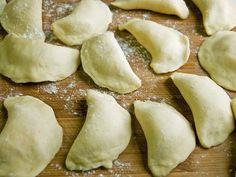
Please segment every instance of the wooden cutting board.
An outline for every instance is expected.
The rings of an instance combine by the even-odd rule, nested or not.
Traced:
[[[98,87],[94,83],[83,71],[84,70],[80,67],[77,72],[68,78],[62,81],[54,83],[26,84],[16,84],[4,77],[0,75],[0,101],[1,105],[0,114],[0,131],[4,127],[6,120],[7,114],[2,104],[4,99],[8,96],[21,95],[31,95],[39,98],[51,106],[54,110],[58,120],[64,130],[64,137],[63,144],[59,152],[53,160],[43,172],[37,177],[75,177],[79,176],[118,177],[146,177],[151,176],[147,166],[147,159],[146,140],[139,124],[133,115],[133,108],[132,104],[134,100],[148,100],[166,102],[173,106],[185,116],[189,121],[193,122],[191,111],[176,87],[169,78],[170,74],[156,75],[149,66],[150,60],[150,54],[127,32],[119,32],[116,27],[131,18],[135,17],[155,21],[159,23],[176,29],[188,36],[191,42],[191,55],[187,64],[177,71],[182,72],[193,73],[201,75],[207,75],[200,66],[197,57],[197,53],[199,46],[206,36],[202,23],[202,17],[200,12],[192,2],[186,1],[190,11],[190,17],[186,20],[181,20],[177,17],[173,16],[164,15],[152,12],[139,10],[129,11],[125,11],[111,7],[113,14],[113,22],[110,26],[109,30],[115,32],[116,37],[125,53],[130,64],[133,69],[142,80],[142,87],[133,93],[124,95],[120,95]],[[128,109],[132,115],[133,119],[132,123],[133,131],[133,135],[129,145],[125,151],[121,154],[118,160],[114,162],[114,166],[111,170],[100,169],[82,173],[70,172],[65,169],[64,162],[67,154],[73,142],[80,130],[85,120],[87,107],[86,108],[85,94],[87,89],[97,89],[112,94],[122,106]],[[207,150],[202,148],[198,142],[196,148],[186,161],[173,170],[169,177],[229,177],[234,175],[236,164],[236,135],[234,132],[224,144]],[[64,45],[54,38],[50,30],[51,23],[57,19],[65,16],[70,13],[74,6],[80,0],[44,0],[43,10],[43,23],[48,42],[60,45]],[[2,28],[0,32],[2,39],[6,34]],[[231,97],[236,97],[236,93],[228,92]],[[103,0],[109,5],[112,0]],[[80,48],[80,45],[74,48]]]

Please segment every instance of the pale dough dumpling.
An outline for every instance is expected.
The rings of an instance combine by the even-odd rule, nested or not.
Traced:
[[[76,71],[80,63],[79,54],[78,50],[65,47],[57,46],[45,43],[41,40],[30,40],[18,37],[13,34],[8,34],[0,44],[0,73],[17,83],[35,82],[52,81],[56,81],[64,79],[69,76]]]
[[[218,145],[222,143],[226,140],[229,135],[235,128],[233,115],[230,104],[231,100],[225,91],[214,82],[208,77],[204,76],[200,76],[192,74],[178,73],[174,73],[171,77],[175,84],[190,107],[193,115],[196,129],[198,137],[200,142],[203,147],[208,148]]]
[[[6,0],[0,0],[0,17],[2,13],[4,8],[5,7],[7,3],[6,4]]]
[[[190,54],[189,41],[188,37],[177,31],[173,29],[159,24],[152,21],[137,19],[133,19],[118,27],[121,30],[128,30],[136,38],[138,42],[142,45],[151,53],[152,57],[151,66],[156,73],[165,73],[175,71],[186,63],[188,59]]]
[[[18,97],[9,97],[4,101],[4,105],[8,112],[8,120],[5,126],[0,135],[0,177],[34,177],[38,175],[50,162],[54,157],[61,147],[63,134],[61,126],[58,123],[53,112],[52,108],[43,102],[33,97],[29,96],[22,96]]]
[[[214,81],[223,87],[227,89],[236,91],[236,36],[236,32],[226,31],[222,31],[216,33],[212,36],[206,39],[201,46],[198,55],[201,66],[206,70]]]
[[[112,4],[114,6],[124,9],[128,10],[135,9],[143,9],[150,10],[155,12],[164,13],[162,14],[176,15],[183,19],[185,19],[188,17],[189,13],[188,7],[186,5],[184,1],[185,0],[116,0],[110,4]]]
[[[174,169],[178,164],[186,160],[187,158],[194,149],[196,144],[195,139],[195,135],[193,130],[189,122],[176,110],[172,107],[164,103],[157,103],[149,101],[143,102],[137,100],[134,104],[135,114],[144,132],[145,136],[147,140],[148,154],[148,165],[150,169],[154,176],[159,177],[167,176],[170,171]]]
[[[236,26],[236,1],[234,0],[192,0],[198,7],[202,13],[204,26],[206,31],[208,35],[211,35],[218,31],[227,30],[229,30]]]
[[[81,44],[86,40],[97,35],[104,33],[107,29],[109,25],[112,21],[112,14],[110,10],[106,4],[99,0],[81,0],[77,7],[74,10],[70,15],[64,18],[58,20],[53,23],[52,26],[53,33],[63,42],[68,45],[77,45]]]
[[[84,70],[93,80],[98,86],[104,87],[116,92],[121,93],[128,93],[133,91],[137,89],[141,86],[141,82],[139,78],[135,74],[132,70],[121,48],[115,38],[113,32],[106,32],[103,34],[90,39],[83,44],[81,51],[81,57],[82,65]]]
[[[100,93],[94,90],[88,90],[86,99],[87,101],[88,109],[87,113],[86,120],[81,130],[73,144],[70,150],[66,160],[66,167],[70,170],[80,170],[84,171],[100,167],[111,168],[112,166],[112,161],[118,158],[119,154],[123,152],[128,145],[131,137],[131,118],[129,113],[125,109],[120,106],[112,96],[105,94]]]
[[[19,36],[30,39],[40,39],[44,40],[45,36],[42,27],[42,0],[11,0],[5,7],[2,14],[1,19],[1,23],[4,29],[9,33],[13,33]]]

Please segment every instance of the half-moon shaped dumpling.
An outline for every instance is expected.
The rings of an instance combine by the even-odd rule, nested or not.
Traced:
[[[186,160],[187,158],[194,149],[196,144],[195,139],[195,135],[193,130],[189,122],[176,110],[172,107],[164,103],[157,103],[149,101],[145,102],[137,101],[134,104],[135,114],[144,132],[145,136],[147,140],[148,154],[148,165],[150,169],[154,176],[159,177],[166,176],[172,170],[180,163]]]
[[[118,158],[119,154],[123,152],[128,145],[131,137],[131,118],[129,113],[125,109],[120,106],[112,96],[105,94],[100,93],[94,90],[88,90],[86,99],[88,106],[88,110],[86,120],[79,134],[73,144],[70,150],[66,160],[66,167],[70,170],[80,170],[84,171],[100,167],[111,168],[112,166],[112,161]]]
[[[233,115],[230,104],[231,100],[225,91],[214,82],[208,77],[204,76],[200,76],[192,74],[178,73],[174,73],[171,77],[175,84],[190,107],[193,114],[196,129],[198,137],[200,142],[203,147],[208,148],[218,145],[222,143],[226,140],[229,135],[235,128]]]
[[[236,36],[236,32],[226,31],[221,31],[216,33],[212,36],[205,40],[201,46],[198,54],[200,63],[203,68],[207,71],[214,81],[223,87],[227,89],[236,91]]]
[[[114,6],[124,9],[128,10],[133,9],[141,9],[150,10],[155,12],[164,13],[162,14],[176,15],[183,19],[186,19],[188,16],[189,15],[189,11],[184,1],[185,0],[116,0],[110,4],[112,4]]]
[[[54,157],[61,147],[63,134],[61,126],[58,123],[53,112],[52,108],[43,102],[33,97],[29,96],[22,96],[18,97],[12,97],[8,98],[4,101],[4,105],[8,112],[8,120],[5,126],[0,135],[0,177],[34,177],[38,175],[50,162]]]
[[[150,65],[156,73],[165,73],[175,71],[186,63],[190,54],[189,41],[188,37],[184,35],[176,30],[159,24],[152,21],[137,19],[133,19],[118,27],[121,30],[128,30],[137,40],[141,44],[151,53],[152,57],[152,61]]]
[[[141,82],[139,78],[135,74],[132,70],[121,48],[115,38],[113,32],[106,32],[103,34],[90,39],[83,44],[81,51],[81,57],[82,65],[84,70],[93,80],[98,86],[104,87],[116,92],[121,93],[128,93],[133,91],[137,89],[141,86]]]
[[[6,0],[0,0],[0,17],[2,14],[3,10],[7,3],[6,4]]]
[[[236,26],[236,1],[234,0],[192,0],[200,10],[202,14],[203,17],[203,21],[205,29],[208,35],[212,35],[214,33],[218,31],[225,30],[229,30]]]
[[[70,15],[64,18],[58,20],[53,23],[52,26],[53,33],[63,42],[68,45],[76,45],[81,44],[86,40],[87,40],[92,37],[96,36],[105,32],[112,21],[112,14],[110,10],[106,4],[99,0],[81,0],[77,7],[74,10]]]
[[[13,33],[19,36],[30,39],[40,39],[44,40],[45,36],[42,27],[42,0],[11,0],[5,7],[2,14],[1,19],[1,23],[4,29],[9,33]]]
[[[45,43],[41,40],[30,40],[18,37],[13,34],[8,34],[0,44],[0,73],[17,83],[35,82],[52,81],[56,81],[64,79],[69,76],[76,71],[80,63],[79,54],[78,50],[65,47],[57,46]]]

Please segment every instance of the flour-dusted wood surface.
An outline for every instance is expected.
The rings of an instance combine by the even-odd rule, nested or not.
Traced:
[[[42,100],[51,106],[54,110],[58,120],[64,131],[64,135],[63,144],[59,152],[53,160],[43,172],[37,177],[65,177],[69,176],[74,177],[80,176],[117,177],[145,177],[152,176],[147,166],[147,158],[146,141],[143,133],[137,120],[132,116],[133,135],[129,145],[125,151],[121,154],[118,160],[114,162],[114,167],[109,170],[101,168],[87,172],[71,172],[66,170],[64,163],[67,154],[73,142],[80,130],[85,120],[87,107],[86,106],[85,95],[87,89],[97,89],[112,94],[121,105],[128,109],[133,116],[133,108],[132,104],[134,100],[149,100],[165,102],[173,106],[183,114],[189,121],[193,122],[191,111],[176,87],[169,78],[170,74],[156,75],[149,66],[150,58],[149,53],[127,32],[119,32],[116,27],[131,18],[135,17],[155,21],[161,24],[177,29],[189,37],[191,42],[191,55],[186,65],[178,70],[179,72],[196,73],[194,74],[206,75],[199,65],[197,58],[197,53],[199,46],[206,36],[203,27],[201,14],[193,3],[187,0],[187,4],[190,10],[190,17],[186,20],[180,20],[178,17],[158,14],[153,12],[138,10],[130,11],[126,11],[111,7],[113,14],[113,22],[110,26],[109,30],[114,31],[117,39],[125,53],[130,64],[133,69],[142,80],[142,87],[133,93],[124,95],[120,95],[98,87],[94,83],[83,71],[81,65],[77,72],[68,78],[62,81],[54,83],[24,84],[15,84],[5,77],[0,76],[0,101],[1,105],[0,114],[0,132],[4,126],[7,119],[7,113],[2,104],[4,99],[8,96],[21,95],[32,95]],[[185,162],[172,171],[169,177],[227,177],[234,176],[234,172],[236,167],[236,135],[234,132],[224,144],[210,149],[203,149],[197,142],[197,147]],[[67,15],[80,0],[44,0],[43,9],[43,23],[45,32],[47,35],[47,42],[62,45],[52,34],[50,30],[51,23],[57,19]],[[6,32],[1,28],[1,38],[5,36]],[[232,98],[236,97],[236,93],[228,92]],[[109,5],[112,0],[103,0]],[[75,48],[80,48],[80,46],[75,46]]]

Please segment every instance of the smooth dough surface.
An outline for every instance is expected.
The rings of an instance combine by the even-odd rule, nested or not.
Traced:
[[[235,119],[236,117],[236,98],[234,98],[233,100],[232,98],[231,105],[232,109]]]
[[[119,30],[127,30],[136,38],[138,42],[142,45],[150,52],[152,57],[151,66],[156,73],[165,73],[175,71],[186,63],[188,59],[190,54],[189,41],[188,37],[177,31],[173,29],[159,24],[152,21],[137,19],[133,19],[119,26]]]
[[[187,158],[194,149],[196,144],[195,139],[195,135],[190,123],[176,110],[172,107],[164,103],[157,103],[149,101],[143,102],[137,100],[134,104],[135,114],[137,118],[140,123],[145,135],[147,140],[148,154],[148,165],[150,169],[154,176],[158,177],[162,177],[166,176],[180,163],[186,160]]]
[[[216,33],[212,36],[206,39],[201,46],[198,55],[199,60],[201,65],[209,74],[214,81],[218,84],[227,89],[231,90],[236,91],[236,36],[236,32],[228,31],[222,31]]]
[[[7,3],[6,4],[6,0],[0,0],[0,17],[2,13],[4,8],[5,7]]]
[[[98,86],[104,87],[116,92],[121,93],[128,93],[133,91],[137,89],[141,86],[141,82],[139,78],[135,74],[129,64],[121,48],[115,38],[113,32],[106,32],[103,34],[90,39],[83,44],[81,51],[81,57],[82,65],[84,70],[93,80]]]
[[[35,177],[48,165],[60,148],[62,143],[62,138],[63,134],[61,126],[58,123],[53,112],[52,108],[40,100],[30,96],[22,96],[18,97],[9,97],[4,101],[4,105],[8,112],[8,119],[6,124],[0,135],[0,177]]]
[[[94,90],[88,90],[86,99],[87,101],[88,109],[87,113],[86,120],[81,130],[73,144],[70,150],[66,160],[66,167],[70,170],[80,170],[84,171],[100,167],[111,168],[112,166],[112,161],[118,158],[119,154],[123,152],[128,145],[132,134],[131,129],[131,118],[129,113],[125,109],[120,106],[112,96],[105,94],[99,92]]]
[[[0,44],[0,73],[17,83],[35,82],[52,81],[56,81],[64,79],[69,76],[76,71],[78,67],[80,62],[79,55],[79,51],[75,49],[68,48],[45,43],[41,40],[30,40],[18,37],[13,34],[8,34]]]
[[[44,40],[45,39],[45,35],[42,28],[42,0],[11,0],[5,7],[2,14],[1,19],[1,23],[4,29],[9,33],[13,33],[24,38],[31,39],[40,39]]]
[[[230,104],[231,100],[225,91],[213,81],[208,77],[204,76],[200,76],[192,74],[178,73],[174,73],[171,77],[174,83],[178,88],[186,101],[190,107],[193,115],[196,129],[198,137],[200,142],[203,147],[208,148],[218,145],[224,142],[234,129],[235,128],[233,115]]]
[[[192,0],[198,7],[202,13],[204,26],[206,31],[208,35],[211,35],[218,31],[227,30],[229,30],[236,26],[236,1],[234,0]]]
[[[189,12],[188,8],[183,0],[141,0],[116,0],[110,4],[112,4],[114,6],[124,9],[128,10],[133,9],[141,9],[150,10],[156,12],[172,15],[176,15],[183,19],[185,19],[188,17],[189,13]]]
[[[74,10],[70,15],[64,18],[58,20],[53,23],[52,26],[53,33],[62,41],[66,44],[69,45],[77,45],[81,44],[85,41],[92,37],[96,36],[105,32],[112,21],[112,14],[110,10],[106,4],[99,0],[81,0],[77,7]]]

